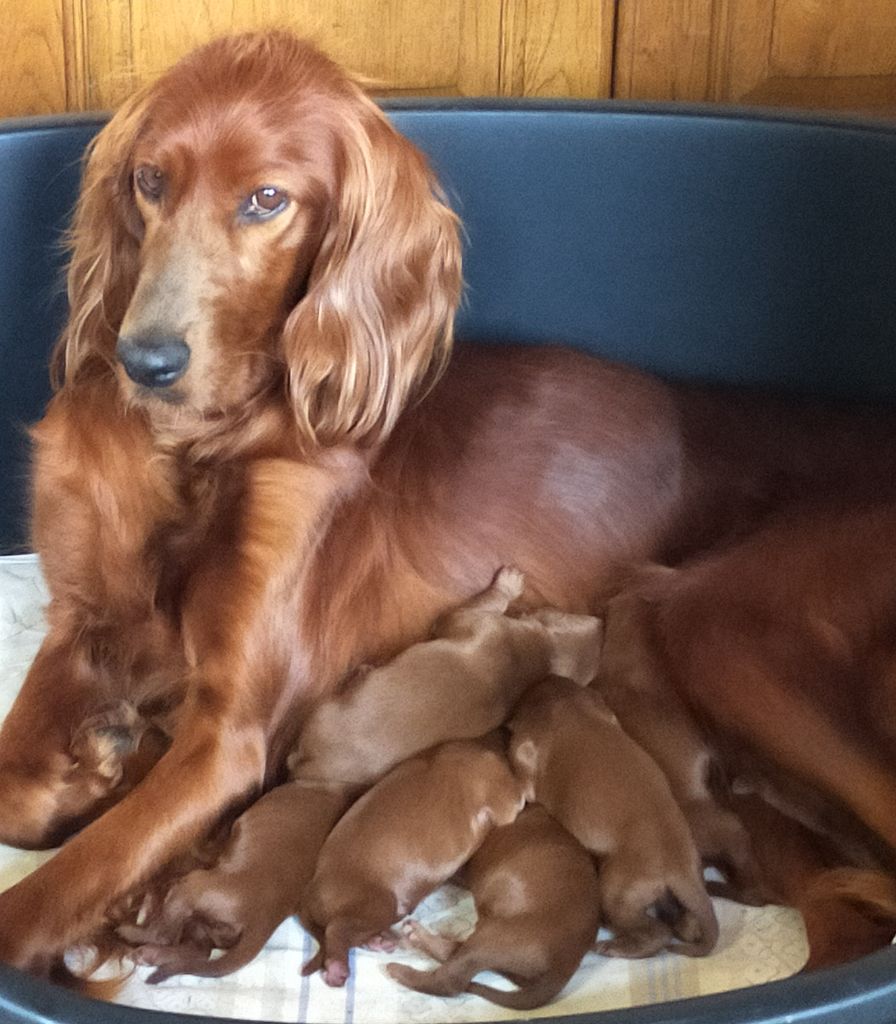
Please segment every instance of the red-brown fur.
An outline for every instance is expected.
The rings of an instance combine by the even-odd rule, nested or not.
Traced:
[[[704,863],[722,870],[727,882],[710,884],[710,892],[761,906],[768,898],[752,853],[749,835],[739,819],[719,801],[722,771],[717,754],[712,750],[668,676],[652,642],[651,623],[654,607],[649,600],[652,582],[662,588],[671,569],[646,569],[621,594],[610,601],[605,611],[605,638],[598,677],[594,684],[629,736],[645,749],[662,769],[685,816]]]
[[[596,690],[580,688],[561,678],[550,678],[528,690],[509,723],[512,736],[509,749],[511,761],[525,788],[527,799],[542,804],[586,849],[599,858],[602,922],[615,933],[612,939],[598,943],[595,948],[607,955],[642,958],[667,948],[696,957],[711,952],[718,937],[718,924],[703,882],[700,859],[685,819],[660,768],[622,729]]]
[[[893,624],[896,620],[896,591],[889,565],[896,543],[896,503],[885,497],[849,506],[840,501],[782,518],[737,545],[652,579],[640,640],[724,750],[727,762],[762,781],[758,786],[778,807],[854,851],[864,838],[870,858],[882,857],[891,864],[896,845],[896,788],[892,774],[896,756],[893,727],[896,693],[892,688]]]
[[[512,823],[492,831],[462,871],[461,880],[474,894],[478,920],[473,934],[461,943],[430,932],[412,920],[403,927],[407,943],[422,950],[442,962],[436,970],[427,971],[396,963],[386,966],[389,976],[416,990],[448,997],[471,991],[499,1005],[526,1010],[548,1003],[562,991],[593,944],[598,930],[600,899],[597,874],[590,854],[542,808],[532,804]],[[499,971],[518,983],[519,989],[508,993],[471,980],[483,970]]]
[[[289,783],[274,788],[244,812],[235,822],[230,837],[217,862],[211,868],[194,870],[174,882],[161,901],[140,925],[126,923],[117,929],[118,935],[139,948],[135,954],[138,962],[157,966],[148,980],[154,983],[182,973],[220,977],[248,964],[260,951],[277,926],[290,915],[298,913],[325,839],[353,797],[348,787]],[[225,954],[215,960],[208,957],[213,948],[226,948]]]
[[[401,761],[443,741],[479,737],[500,727],[524,691],[551,671],[568,676],[584,686],[597,674],[602,632],[599,619],[543,609],[513,618],[504,613],[523,592],[524,579],[518,571],[503,567],[487,590],[437,620],[431,639],[415,644],[381,667],[360,671],[340,694],[321,702],[310,714],[288,763],[291,778],[368,786]]]
[[[463,866],[491,829],[512,822],[523,807],[522,791],[505,758],[502,744],[493,736],[478,740],[451,741],[406,761],[391,771],[351,807],[326,839],[301,909],[301,921],[321,943],[318,953],[302,968],[305,974],[320,968],[328,985],[343,985],[348,975],[349,948],[376,940]]]
[[[893,937],[896,903],[892,898],[893,888],[892,878],[883,872],[833,867],[843,863],[840,851],[827,839],[777,810],[759,796],[734,796],[732,806],[753,839],[753,848],[765,882],[776,902],[795,907],[802,914],[809,943],[809,955],[803,970],[808,971],[838,965],[886,947]]]
[[[34,435],[33,531],[50,587],[49,634],[0,733],[0,840],[34,847],[55,843],[122,794],[84,793],[71,736],[81,722],[123,698],[172,737],[172,745],[141,783],[68,842],[58,856],[0,897],[0,960],[35,970],[100,924],[109,903],[141,884],[226,812],[238,811],[279,774],[306,707],[362,662],[383,660],[426,634],[437,615],[484,587],[501,564],[516,564],[528,577],[531,600],[582,613],[600,606],[628,563],[694,552],[811,493],[871,491],[896,479],[892,419],[668,387],[639,373],[559,349],[458,347],[441,380],[460,288],[460,250],[455,219],[440,200],[425,161],[345,75],[309,46],[277,33],[214,42],[129,100],[92,146],[72,234],[70,319],[54,358],[58,390]],[[116,337],[161,327],[185,335],[192,354],[186,377],[161,398],[134,388],[116,361]],[[739,688],[737,696],[720,692],[717,718],[739,717],[744,740],[765,738],[777,720]],[[288,210],[269,221],[247,227],[236,215],[247,196],[272,183],[291,195]],[[134,171],[155,164],[167,175],[165,197],[155,204],[135,192]],[[846,771],[832,790],[850,801],[855,772]],[[811,700],[793,695],[797,712],[814,713]],[[831,789],[828,771],[812,776]]]

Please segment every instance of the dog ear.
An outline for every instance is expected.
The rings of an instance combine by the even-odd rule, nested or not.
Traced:
[[[336,188],[329,224],[309,276],[306,293],[287,320],[282,337],[290,397],[300,431],[311,444],[376,443],[388,434],[410,396],[441,369],[450,351],[454,315],[461,289],[461,256],[457,218],[440,197],[434,177],[421,153],[392,127],[379,109],[356,87],[344,115],[333,129],[336,142]]]
[[[143,227],[134,199],[132,185],[134,146],[146,118],[151,87],[146,87],[127,100],[93,141],[87,151],[81,191],[67,242],[70,252],[67,286],[69,309],[68,321],[51,357],[51,376],[55,388],[72,381],[92,359],[108,363],[113,362],[118,330],[136,283],[138,271],[138,256]]]

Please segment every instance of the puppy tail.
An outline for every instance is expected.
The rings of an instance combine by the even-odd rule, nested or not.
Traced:
[[[96,954],[92,962],[84,968],[85,974],[77,973],[67,966],[61,956],[50,965],[48,976],[52,983],[91,998],[103,1001],[113,1001],[134,972],[134,967],[125,970],[118,952],[108,957],[101,952]],[[89,976],[113,959],[118,963],[118,971],[116,975],[100,980]]]
[[[558,976],[554,974],[545,974],[530,983],[513,990],[501,990],[475,982],[470,982],[466,990],[502,1007],[517,1010],[528,1010],[543,1006],[550,1002],[563,990],[569,979],[565,976]]]
[[[882,871],[848,868],[837,868],[821,872],[813,878],[806,890],[806,898],[812,902],[844,901],[855,904],[883,923],[896,922],[896,879]]]
[[[223,977],[247,965],[258,955],[273,932],[272,928],[260,928],[252,932],[244,931],[237,943],[216,959],[211,959],[200,950],[188,947],[141,946],[140,961],[146,964],[156,964],[156,970],[146,979],[149,983],[156,984],[176,975],[187,974],[200,977]]]
[[[526,1010],[542,1006],[551,1001],[565,986],[569,978],[545,975],[530,984],[515,990],[500,990],[471,980],[477,972],[495,967],[462,953],[448,959],[442,966],[430,971],[417,969],[404,964],[390,963],[386,968],[387,975],[405,986],[427,994],[448,997],[470,992],[495,1004],[509,1009]]]

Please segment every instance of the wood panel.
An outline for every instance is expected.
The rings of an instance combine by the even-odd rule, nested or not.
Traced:
[[[0,81],[0,116],[113,107],[139,84],[157,75],[185,52],[219,33],[272,26],[288,27],[315,39],[340,62],[379,83],[379,92],[413,94],[606,97],[775,104],[859,110],[896,115],[896,0],[23,0],[16,10],[15,30],[0,35],[0,59],[6,73]]]
[[[621,98],[703,100],[845,110],[896,116],[896,2],[892,0],[673,0],[666,4],[642,4],[635,0],[620,0],[616,53],[615,95]]]
[[[502,33],[500,91],[504,96],[606,97],[610,95],[616,6],[613,0],[505,0]]]
[[[672,0],[668,3],[646,4],[621,0],[619,7],[613,94],[619,98],[684,100],[701,99],[707,95],[710,60],[713,0]]]
[[[0,64],[4,71],[0,91],[3,113],[9,116],[29,115],[50,110],[65,110],[69,105],[69,84],[66,72],[67,37],[71,29],[63,7],[64,0],[33,0],[16,5],[14,30],[10,24],[11,18],[7,14],[5,30],[0,34]]]
[[[236,2],[165,0],[111,0],[107,3],[92,2],[88,31],[90,58],[90,98],[92,106],[112,107],[137,85],[153,78],[187,51],[222,33],[269,27],[288,27],[320,43],[337,61],[383,85],[389,91],[429,93],[461,93],[497,90],[500,8],[494,1],[481,12],[473,0],[391,0],[390,4],[371,0],[240,0]]]
[[[608,96],[611,87],[615,0],[25,0],[18,15],[17,31],[3,34],[0,55],[9,72],[0,83],[0,115],[114,107],[139,84],[153,78],[190,49],[221,33],[269,27],[286,27],[314,39],[341,63],[379,84],[378,92],[451,95]]]

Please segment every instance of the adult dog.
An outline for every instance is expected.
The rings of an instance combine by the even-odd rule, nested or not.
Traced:
[[[50,587],[49,632],[0,735],[0,840],[26,846],[51,845],[82,827],[54,859],[0,897],[0,960],[36,970],[97,924],[111,900],[140,882],[227,811],[244,806],[277,774],[307,705],[361,662],[381,660],[421,637],[438,614],[485,586],[500,565],[513,563],[526,573],[533,601],[584,612],[602,604],[628,563],[699,549],[810,493],[856,489],[896,479],[892,423],[669,388],[643,375],[563,350],[459,348],[448,363],[454,311],[461,288],[457,224],[423,159],[347,76],[307,44],[278,33],[229,38],[204,47],[124,105],[91,147],[72,237],[69,322],[54,356],[58,390],[34,435],[33,535]],[[128,768],[148,722],[165,728],[173,744],[135,789]]]

